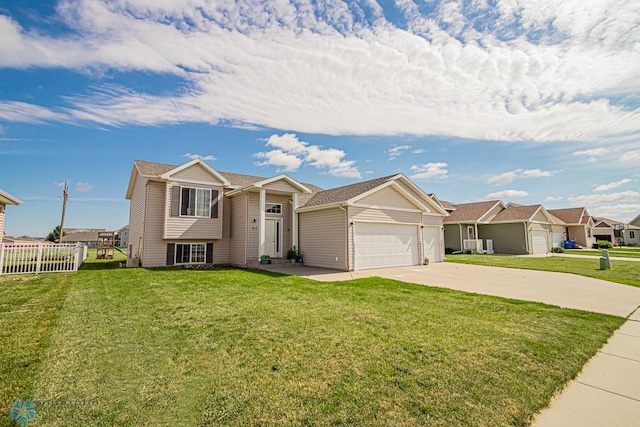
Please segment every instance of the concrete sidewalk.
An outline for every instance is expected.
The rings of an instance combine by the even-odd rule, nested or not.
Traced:
[[[559,257],[578,258],[599,259],[602,255],[592,255],[572,254],[564,253],[562,254],[553,254],[550,256]],[[610,256],[611,261],[623,261],[640,262],[640,258],[623,257],[615,256]]]
[[[577,378],[568,384],[564,391],[553,400],[548,408],[540,413],[532,426],[537,427],[602,427],[606,426],[629,427],[640,425],[640,310],[638,310],[623,325],[585,366]]]

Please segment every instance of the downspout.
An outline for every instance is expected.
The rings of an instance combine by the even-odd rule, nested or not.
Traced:
[[[477,242],[479,239],[478,231],[478,227],[477,220],[474,224],[475,232],[475,240],[476,240],[474,244],[477,251]],[[482,248],[481,249],[482,251]]]
[[[144,251],[146,231],[147,225],[148,203],[149,199],[148,192],[149,184],[148,180],[145,184],[145,201],[143,219],[143,232],[139,239],[138,256],[139,254],[139,266],[142,267],[143,265]],[[166,222],[166,218],[164,218],[164,222]]]
[[[345,234],[345,259],[346,263],[347,271],[351,271],[350,268],[349,262],[350,258],[349,253],[349,224],[348,211],[343,206],[339,206],[339,208],[345,212],[345,220],[344,224],[345,224],[344,228]]]
[[[525,234],[525,249],[527,253],[528,255],[529,253],[529,235],[527,223],[526,221],[523,221],[524,228]]]
[[[460,222],[459,225],[459,229],[460,245],[460,249],[461,251],[464,250],[463,241],[462,226]]]

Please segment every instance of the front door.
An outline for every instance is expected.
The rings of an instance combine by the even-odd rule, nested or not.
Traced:
[[[281,234],[282,228],[280,219],[265,219],[265,253],[273,258],[278,258],[282,257],[281,240],[282,242]]]

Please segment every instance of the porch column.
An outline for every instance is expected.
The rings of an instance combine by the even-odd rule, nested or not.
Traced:
[[[478,242],[479,238],[478,231],[478,226],[477,221],[474,225],[475,229],[475,240],[476,238],[475,245],[477,251],[478,249]],[[482,250],[482,246],[479,250],[481,251]]]
[[[296,213],[296,209],[298,206],[298,194],[294,192],[293,196],[292,211],[292,245],[298,247],[298,214]]]
[[[266,194],[266,189],[261,189],[259,195],[259,202],[260,206],[259,207],[259,256],[265,254],[265,218],[266,216],[265,212]]]

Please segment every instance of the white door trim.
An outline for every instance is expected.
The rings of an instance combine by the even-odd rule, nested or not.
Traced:
[[[278,218],[266,218],[265,221],[265,254],[269,255],[273,258],[282,258],[283,254],[282,241],[283,243],[283,234],[282,219]],[[273,237],[269,236],[266,230],[267,227],[266,224],[271,221],[273,221],[273,227],[274,233]],[[271,237],[273,240],[270,242],[267,240]]]

